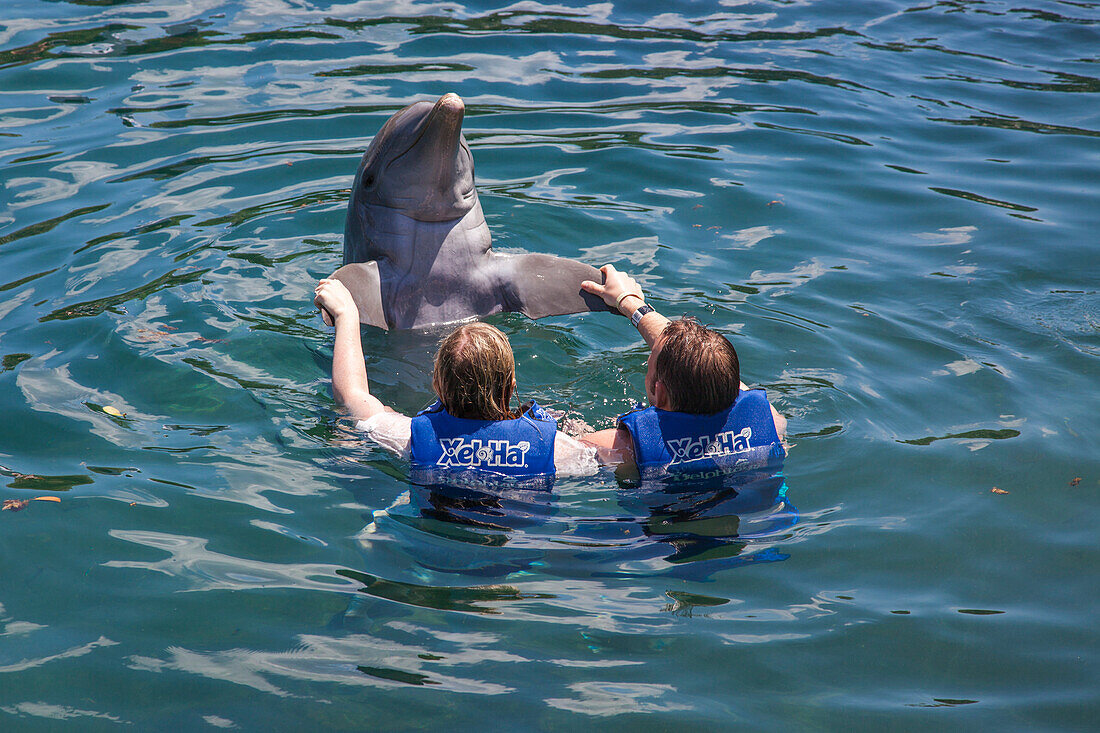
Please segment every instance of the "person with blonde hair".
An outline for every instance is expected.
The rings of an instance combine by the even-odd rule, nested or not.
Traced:
[[[336,329],[332,376],[334,396],[375,442],[411,460],[412,479],[419,484],[452,480],[468,471],[546,487],[556,474],[587,474],[596,471],[595,449],[557,430],[556,421],[534,402],[516,410],[510,406],[516,387],[514,356],[506,335],[491,325],[478,322],[462,324],[442,340],[434,362],[432,388],[438,400],[414,417],[405,416],[385,405],[370,391],[362,348],[358,310],[348,289],[337,279],[322,279],[316,288],[314,304],[331,314]]]

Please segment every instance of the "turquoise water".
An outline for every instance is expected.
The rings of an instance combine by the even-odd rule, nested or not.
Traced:
[[[1044,730],[1095,730],[1100,701],[1098,437],[1100,112],[1100,6],[1092,2],[699,2],[505,5],[409,2],[8,0],[0,14],[0,499],[55,497],[0,516],[0,729],[81,729],[441,729]],[[314,282],[339,266],[345,202],[359,156],[386,117],[407,103],[453,91],[463,95],[483,206],[498,248],[559,254],[634,272],[663,313],[693,315],[732,336],[748,383],[765,386],[794,434],[782,497],[749,510],[707,498],[664,509],[619,489],[612,475],[560,482],[551,506],[512,505],[500,527],[455,521],[468,507],[430,507],[404,480],[405,466],[362,441],[329,396],[331,337],[310,303]],[[586,313],[534,322],[512,314],[488,319],[509,334],[517,354],[520,392],[602,429],[642,395],[645,349],[622,318]],[[363,332],[375,392],[405,412],[425,405],[436,334]]]

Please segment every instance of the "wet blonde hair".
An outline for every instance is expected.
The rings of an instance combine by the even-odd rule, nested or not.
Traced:
[[[489,420],[509,419],[517,416],[508,408],[515,384],[515,366],[513,353],[507,337],[492,325],[476,322],[461,326],[441,341],[434,363],[433,388],[448,413],[458,418]]]

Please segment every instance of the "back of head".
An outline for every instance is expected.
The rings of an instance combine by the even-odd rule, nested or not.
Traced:
[[[660,337],[661,348],[655,363],[655,378],[663,383],[673,410],[693,414],[711,414],[729,408],[737,398],[740,384],[739,363],[736,351],[727,338],[688,317],[669,323]]]
[[[447,412],[458,418],[489,420],[506,419],[513,416],[508,407],[515,381],[514,355],[506,336],[492,325],[476,322],[459,327],[441,342],[434,364],[433,387]]]

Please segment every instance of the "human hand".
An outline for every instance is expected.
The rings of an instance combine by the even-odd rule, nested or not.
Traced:
[[[328,314],[334,325],[337,320],[346,317],[350,317],[357,321],[359,320],[358,310],[353,298],[345,285],[340,280],[325,278],[320,280],[315,290],[314,304]]]
[[[644,296],[640,287],[635,279],[626,273],[618,271],[613,265],[606,265],[599,269],[604,276],[603,285],[592,281],[583,281],[581,285],[582,289],[603,299],[607,305],[621,310],[621,306],[626,297],[632,296],[644,303]]]

